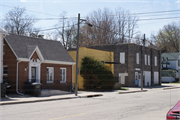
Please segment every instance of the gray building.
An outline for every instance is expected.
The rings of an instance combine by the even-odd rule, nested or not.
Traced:
[[[111,64],[114,64],[114,75],[116,78],[116,82],[119,82],[123,86],[135,87],[136,86],[140,87],[141,85],[141,77],[142,63],[144,66],[144,82],[143,80],[144,86],[148,86],[159,85],[161,84],[161,51],[157,49],[148,47],[145,47],[144,57],[143,55],[142,57],[143,47],[144,46],[137,45],[133,43],[130,43],[126,44],[119,44],[105,45],[101,45],[91,46],[90,48],[109,51],[114,51],[114,63]],[[142,58],[143,56],[143,60]]]

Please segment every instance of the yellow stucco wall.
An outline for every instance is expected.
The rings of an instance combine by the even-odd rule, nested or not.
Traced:
[[[99,61],[110,62],[114,62],[114,54],[113,52],[98,50],[84,47],[80,47],[79,50],[78,66],[79,70],[80,69],[81,63],[83,58],[86,57],[90,57],[95,59]],[[83,77],[82,79],[81,75],[78,75],[78,89],[83,89]],[[68,52],[74,61],[76,62],[76,51],[68,51]],[[104,66],[108,67],[112,72],[114,75],[114,64],[106,64],[105,62]],[[74,65],[73,68],[73,82],[75,85],[76,69],[76,65]]]

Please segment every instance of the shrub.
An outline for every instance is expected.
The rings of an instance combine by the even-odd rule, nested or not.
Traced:
[[[100,61],[94,60],[95,59],[88,57],[86,57],[82,59],[81,68],[80,73],[84,80],[83,85],[85,89],[92,90],[112,90],[114,86],[114,77],[111,71],[103,66]]]

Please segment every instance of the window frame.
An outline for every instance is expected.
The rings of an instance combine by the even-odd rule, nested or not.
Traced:
[[[67,79],[67,68],[60,68],[60,83],[66,83]],[[62,81],[63,75],[63,73],[61,77],[61,69],[64,70],[65,70],[65,81]]]
[[[119,60],[121,64],[125,64],[125,52],[120,52],[120,60]],[[123,58],[122,58],[123,55]],[[124,58],[124,59],[123,59]]]
[[[8,66],[7,65],[3,65],[3,76],[8,76]],[[4,74],[4,68],[7,67],[7,74]]]
[[[50,81],[50,72],[49,75],[49,79],[47,79],[47,83],[54,83],[54,67],[47,67],[46,71],[48,68],[49,70],[52,69],[53,70],[52,81]],[[46,79],[47,77],[47,70],[46,72]]]

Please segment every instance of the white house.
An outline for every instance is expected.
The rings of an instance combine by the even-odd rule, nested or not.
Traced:
[[[3,80],[3,38],[6,37],[4,36],[8,34],[6,31],[1,28],[0,29],[0,80],[2,84]]]
[[[161,57],[162,59],[162,67],[161,65],[162,69],[162,82],[171,82],[175,81],[175,78],[179,78],[178,69],[179,71],[178,62],[179,58],[180,60],[180,56],[178,52],[174,53],[162,53]]]

